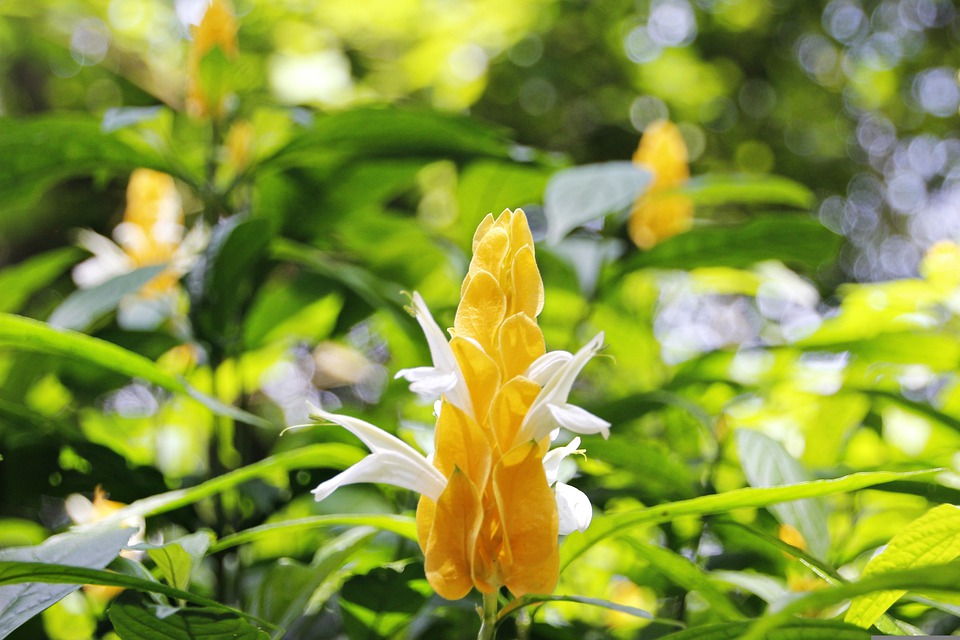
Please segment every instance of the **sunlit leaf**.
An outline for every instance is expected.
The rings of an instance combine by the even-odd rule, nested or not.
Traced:
[[[770,632],[763,637],[768,640],[870,640],[870,634],[854,626],[835,621],[810,619],[808,620],[794,620]],[[739,640],[749,628],[750,622],[732,622],[712,625],[703,625],[666,636],[670,640]]]
[[[546,239],[549,244],[556,244],[574,229],[609,214],[621,211],[630,205],[650,183],[651,175],[648,171],[628,161],[620,161],[579,166],[557,172],[550,180],[544,194],[544,210],[547,220],[547,232]]]
[[[171,586],[180,589],[186,589],[189,585],[192,569],[201,562],[212,541],[212,535],[207,532],[198,532],[181,537],[174,541],[159,545],[146,543],[135,545],[136,549],[145,550],[160,570],[164,577]]]
[[[790,455],[779,443],[762,433],[748,429],[741,429],[736,432],[736,445],[742,468],[751,486],[758,487],[772,487],[808,481],[812,478],[797,460]],[[828,512],[822,500],[812,498],[773,505],[769,508],[777,517],[780,522],[794,527],[801,533],[811,555],[821,560],[825,559],[830,546],[829,533],[827,527]]]
[[[785,177],[773,175],[739,174],[710,174],[690,178],[679,190],[690,197],[696,205],[709,206],[727,204],[779,204],[804,209],[812,207],[815,201],[814,194],[804,185]]]
[[[253,542],[261,538],[276,535],[290,535],[299,530],[308,530],[331,526],[356,526],[371,527],[393,533],[415,542],[417,538],[415,521],[410,516],[392,515],[343,514],[345,515],[333,515],[315,516],[271,523],[254,527],[223,537],[212,546],[211,552],[215,553],[236,546]]]
[[[42,563],[60,564],[99,569],[109,564],[126,544],[132,534],[130,529],[101,528],[83,532],[69,532],[50,537],[40,545],[29,547],[17,547],[0,550],[0,638],[5,637],[25,622],[79,587],[82,582],[65,581],[58,584],[43,584],[44,580],[30,579],[34,574],[27,572],[23,579],[10,579],[11,573],[24,566],[45,567]]]
[[[937,506],[899,531],[879,554],[872,558],[861,574],[861,580],[895,570],[922,567],[950,561],[960,556],[960,507],[945,504]],[[879,592],[857,598],[852,603],[845,616],[846,621],[865,628],[869,627],[892,605],[905,594],[905,590]]]
[[[746,507],[763,507],[787,501],[845,493],[896,480],[916,479],[941,471],[934,470],[899,472],[869,472],[857,473],[833,479],[804,482],[780,487],[764,488],[746,488],[643,508],[626,511],[596,519],[585,532],[576,532],[568,536],[561,547],[561,567],[567,566],[599,541],[625,532],[633,527],[669,521],[682,516],[704,516]]]

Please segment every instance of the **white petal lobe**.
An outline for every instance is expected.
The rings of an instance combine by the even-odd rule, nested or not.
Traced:
[[[592,520],[592,506],[587,496],[576,488],[564,483],[557,483],[555,489],[559,518],[559,535],[568,535],[576,531],[585,531]]]

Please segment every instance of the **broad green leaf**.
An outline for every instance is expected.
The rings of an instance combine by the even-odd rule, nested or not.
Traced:
[[[759,619],[744,633],[740,636],[742,640],[758,640],[769,637],[768,634],[773,630],[789,624],[798,615],[827,608],[862,595],[892,590],[925,591],[933,591],[960,594],[960,562],[955,561],[944,564],[939,564],[874,574],[858,581],[814,591],[795,599],[776,612]]]
[[[880,574],[900,569],[917,568],[951,561],[960,556],[960,507],[944,504],[934,508],[899,531],[879,554],[873,557],[863,570],[861,580]],[[865,628],[870,627],[892,605],[905,594],[905,590],[879,592],[854,599],[845,616],[846,621]]]
[[[32,295],[52,282],[70,266],[76,263],[81,254],[79,249],[71,247],[63,247],[32,257],[18,264],[0,270],[0,291],[4,292],[0,300],[0,312],[18,312]]]
[[[646,561],[657,571],[662,574],[672,582],[688,591],[697,591],[719,617],[725,620],[739,620],[745,617],[731,601],[711,580],[709,575],[685,557],[679,555],[668,549],[648,544],[629,538],[627,540],[635,556]]]
[[[264,428],[272,428],[271,424],[259,417],[203,394],[177,377],[164,371],[149,359],[106,341],[69,330],[56,328],[40,321],[0,312],[0,346],[9,348],[77,358],[130,377],[139,378],[173,392],[184,393],[200,402],[213,412]]]
[[[649,251],[636,253],[622,264],[623,271],[651,267],[685,269],[706,266],[746,267],[763,260],[779,260],[788,264],[796,263],[811,269],[835,258],[842,238],[805,214],[768,214],[755,217],[745,223],[736,225],[703,225],[664,241]]]
[[[470,163],[456,178],[456,195],[459,213],[458,226],[458,237],[468,244],[473,235],[475,226],[488,212],[496,216],[506,208],[513,209],[523,206],[529,203],[540,202],[548,179],[547,171],[543,167],[519,164],[513,161],[487,160],[481,160]]]
[[[739,460],[749,484],[754,487],[774,487],[808,481],[812,478],[798,461],[791,456],[779,443],[762,433],[748,429],[741,429],[736,431],[736,443]],[[825,503],[820,499],[811,498],[773,505],[769,508],[781,523],[790,525],[801,533],[811,555],[820,560],[825,559],[830,547],[830,542],[827,524],[828,513]]]
[[[162,545],[146,544],[137,545],[133,548],[146,551],[157,566],[169,584],[177,589],[186,589],[189,585],[192,569],[201,562],[212,541],[212,536],[209,532],[201,531],[180,538]]]
[[[764,636],[765,640],[870,640],[870,634],[854,626],[831,620],[799,619],[793,620]],[[739,640],[750,627],[750,622],[730,622],[718,624],[700,626],[665,636],[669,640]]]
[[[45,562],[21,562],[0,560],[0,586],[40,583],[55,585],[72,585],[76,586],[88,584],[120,587],[151,593],[157,593],[252,620],[258,624],[272,628],[272,625],[253,616],[205,597],[158,582],[123,573]]]
[[[757,596],[769,604],[777,601],[791,593],[782,578],[772,576],[750,571],[716,570],[710,572],[711,578],[716,581],[728,584]]]
[[[619,212],[629,206],[650,185],[651,173],[628,160],[579,166],[557,172],[548,182],[544,195],[544,211],[548,225],[546,237],[548,244],[556,244],[575,228],[611,213]]]
[[[70,177],[107,173],[119,174],[141,167],[170,171],[160,157],[144,146],[135,148],[115,135],[103,132],[98,117],[74,114],[68,115],[57,114],[30,118],[0,118],[0,190],[4,207],[22,208],[31,206],[49,186]],[[6,231],[0,218],[0,235],[6,235]]]
[[[703,516],[748,507],[763,507],[787,501],[845,493],[897,480],[914,479],[940,472],[940,468],[931,470],[900,472],[861,472],[833,479],[804,482],[780,487],[766,488],[746,488],[628,511],[596,519],[585,532],[576,532],[567,537],[561,547],[561,568],[565,567],[599,541],[625,532],[633,527],[669,521],[682,516]]]
[[[87,289],[79,289],[67,297],[54,311],[48,319],[49,324],[56,327],[82,332],[88,329],[104,315],[113,311],[124,297],[138,292],[165,269],[165,265],[151,265],[113,278],[97,286]]]
[[[268,634],[238,617],[216,609],[202,608],[180,609],[171,614],[165,610],[162,616],[138,605],[114,604],[107,612],[116,633],[123,640],[268,640]]]
[[[393,533],[412,541],[417,542],[416,525],[414,519],[408,516],[396,515],[348,515],[332,515],[316,516],[266,524],[244,530],[221,538],[211,548],[211,554],[230,548],[255,541],[259,538],[278,534],[293,534],[299,530],[331,526],[355,526],[372,527]]]
[[[337,576],[349,573],[351,556],[368,545],[377,530],[364,527],[356,527],[327,542],[321,550],[317,559],[309,566],[291,562],[282,562],[275,565],[267,572],[257,592],[252,609],[253,613],[270,621],[283,628],[287,628],[310,607],[315,607],[314,594],[323,586],[328,591],[338,588],[344,579]]]
[[[772,175],[734,174],[710,174],[691,178],[678,190],[691,198],[695,205],[708,206],[731,204],[752,204],[756,203],[784,205],[808,210],[815,202],[815,196],[806,186],[784,177]]]
[[[130,517],[148,517],[171,511],[225,491],[255,478],[268,477],[278,471],[318,467],[344,469],[364,458],[365,452],[354,446],[336,443],[308,445],[295,450],[274,455],[247,466],[239,468],[186,489],[177,489],[138,500],[102,519],[99,523],[121,522]],[[223,542],[213,548],[219,550]]]
[[[482,156],[507,158],[510,148],[499,130],[479,123],[476,119],[421,109],[390,107],[362,107],[318,117],[310,127],[292,139],[289,144],[278,152],[270,162],[282,166],[309,164],[309,159],[320,150],[333,150],[342,155],[350,154],[366,158],[385,157],[400,157],[407,158],[424,156],[458,158]]]
[[[109,564],[126,544],[133,531],[129,529],[110,529],[102,527],[84,532],[69,532],[50,537],[40,545],[29,547],[15,547],[0,550],[0,638],[4,638],[25,622],[79,587],[81,583],[42,584],[40,580],[26,580],[9,581],[3,568],[24,563],[33,566],[45,566],[37,563],[52,563],[99,569]]]

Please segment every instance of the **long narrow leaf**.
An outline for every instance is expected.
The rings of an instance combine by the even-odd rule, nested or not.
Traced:
[[[359,461],[366,454],[358,448],[338,443],[310,445],[296,450],[275,455],[247,466],[235,470],[190,488],[173,490],[136,501],[100,520],[98,524],[114,522],[121,522],[127,518],[136,516],[145,517],[161,514],[196,502],[232,488],[244,482],[280,471],[313,467],[336,468],[345,468]]]
[[[179,378],[165,371],[149,359],[109,342],[80,333],[54,327],[39,321],[11,314],[0,313],[0,346],[17,349],[70,357],[85,361],[133,378],[139,378],[173,392],[187,394],[215,413],[264,428],[272,428],[271,424],[263,419],[240,409],[226,404],[197,390]]]
[[[163,594],[169,597],[182,600],[233,614],[252,621],[261,626],[276,628],[270,623],[218,602],[162,583],[113,572],[66,565],[28,562],[0,561],[0,586],[27,583],[68,584],[89,584],[119,587]]]
[[[214,553],[254,541],[262,537],[280,533],[291,534],[299,530],[333,526],[358,526],[373,527],[396,534],[413,541],[417,541],[416,524],[412,517],[398,515],[329,515],[302,518],[258,526],[224,537],[211,547],[210,552]]]
[[[567,566],[599,541],[625,532],[633,527],[669,521],[682,516],[704,516],[746,507],[763,507],[793,500],[845,493],[888,482],[910,478],[918,478],[942,471],[940,468],[920,471],[900,472],[869,472],[857,473],[834,479],[820,480],[770,488],[747,488],[623,512],[594,522],[586,532],[577,532],[568,536],[561,548],[561,567]]]

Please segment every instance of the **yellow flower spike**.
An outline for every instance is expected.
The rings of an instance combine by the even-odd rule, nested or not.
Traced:
[[[574,380],[604,341],[601,333],[575,355],[563,351],[547,352],[536,319],[543,307],[543,284],[536,263],[533,239],[524,212],[506,210],[498,218],[488,215],[480,224],[473,241],[474,254],[467,272],[449,341],[436,324],[422,298],[414,292],[411,305],[430,347],[433,366],[401,370],[397,375],[406,378],[416,392],[440,395],[433,462],[415,453],[404,442],[357,419],[317,411],[317,415],[355,432],[374,454],[322,484],[314,491],[320,500],[341,485],[378,480],[421,492],[417,513],[417,535],[424,554],[426,578],[438,594],[449,599],[461,598],[474,588],[490,596],[504,585],[515,595],[551,592],[557,583],[559,567],[558,537],[588,527],[592,513],[588,498],[578,490],[557,480],[562,459],[579,451],[580,439],[575,437],[569,445],[549,450],[551,438],[562,427],[577,433],[607,433],[610,423],[566,402]]]
[[[224,96],[208,96],[201,77],[201,70],[204,57],[218,47],[228,59],[235,59],[239,54],[237,40],[237,22],[228,0],[211,0],[199,25],[192,28],[192,41],[188,58],[188,83],[186,105],[188,114],[194,118],[212,117],[220,120],[225,114],[226,106]]]
[[[693,221],[693,204],[689,197],[681,194],[664,195],[663,192],[675,189],[689,178],[688,156],[686,147],[679,129],[670,121],[657,121],[646,127],[632,162],[650,170],[654,174],[651,186],[635,203],[629,220],[628,229],[631,239],[639,248],[647,250],[664,240],[689,230]]]
[[[123,221],[113,230],[114,242],[89,230],[78,231],[79,244],[91,252],[94,256],[76,266],[73,273],[75,281],[80,288],[94,287],[120,275],[143,267],[164,264],[168,267],[139,291],[138,298],[156,307],[159,303],[167,315],[175,310],[179,278],[190,269],[206,245],[208,237],[207,229],[199,224],[187,234],[184,228],[184,216],[180,196],[173,178],[168,174],[140,167],[131,173],[126,194],[127,200]],[[121,313],[132,305],[121,304]]]

